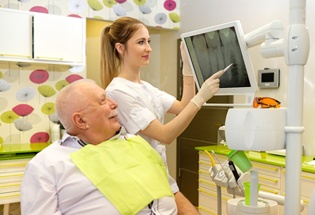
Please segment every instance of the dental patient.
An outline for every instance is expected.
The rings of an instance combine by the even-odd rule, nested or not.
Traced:
[[[169,184],[166,169],[160,155],[143,139],[139,136],[127,134],[124,129],[118,122],[118,117],[116,112],[117,104],[112,100],[106,97],[106,92],[92,80],[82,79],[72,83],[61,90],[56,101],[56,107],[59,119],[66,131],[61,140],[56,141],[36,155],[27,165],[21,187],[21,215],[103,215],[135,215],[162,215],[177,214],[177,210],[174,196]]]

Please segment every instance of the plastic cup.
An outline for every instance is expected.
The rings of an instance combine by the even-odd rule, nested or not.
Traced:
[[[248,205],[249,207],[250,203],[250,182],[244,182],[245,198],[245,205]],[[257,191],[257,195],[258,197],[258,193],[260,188],[260,184],[256,184],[258,185]]]
[[[228,154],[228,158],[233,161],[236,166],[244,173],[248,171],[252,168],[252,164],[251,163],[245,154],[244,151],[233,150]]]

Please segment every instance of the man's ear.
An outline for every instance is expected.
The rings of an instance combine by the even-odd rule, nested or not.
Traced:
[[[119,54],[123,55],[125,50],[125,46],[124,45],[120,43],[116,43],[115,46],[116,50],[120,53]]]
[[[79,113],[74,113],[72,116],[73,122],[76,127],[81,129],[85,129],[88,128],[88,124],[83,114]]]

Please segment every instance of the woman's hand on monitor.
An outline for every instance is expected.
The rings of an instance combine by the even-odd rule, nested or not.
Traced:
[[[187,53],[184,46],[183,42],[181,42],[180,47],[182,60],[183,62],[183,67],[182,74],[185,76],[193,76],[192,69],[191,69]]]

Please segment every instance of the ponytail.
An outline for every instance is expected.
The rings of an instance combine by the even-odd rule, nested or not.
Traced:
[[[116,53],[115,45],[110,39],[109,30],[110,32],[110,26],[107,26],[102,30],[101,35],[101,40],[100,61],[100,71],[102,87],[105,89],[113,79],[114,78],[118,76],[118,69],[119,61],[119,57],[118,53]]]

